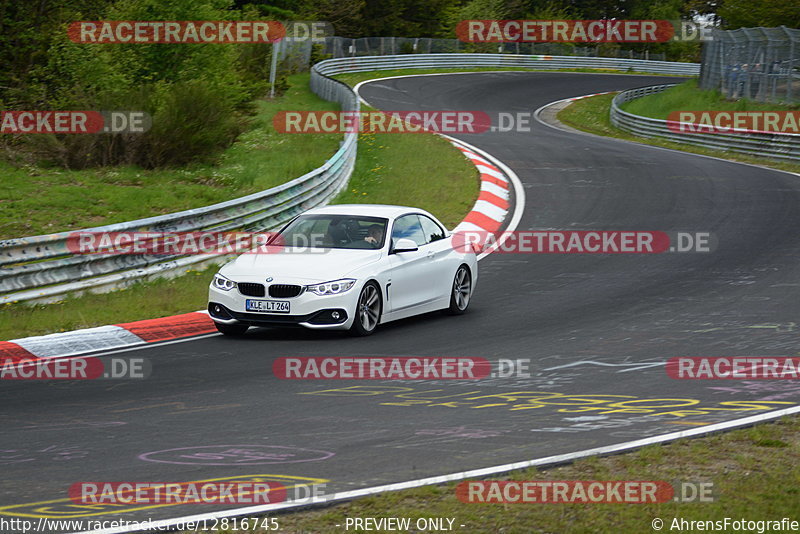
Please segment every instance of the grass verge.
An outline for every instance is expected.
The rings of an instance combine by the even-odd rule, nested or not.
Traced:
[[[61,302],[48,304],[7,304],[0,307],[0,340],[8,340],[29,336],[68,331],[83,328],[162,317],[206,309],[208,286],[218,267],[211,266],[202,270],[188,270],[184,275],[171,279],[160,279],[138,282],[126,288],[102,294],[88,294],[68,298]]]
[[[664,522],[663,531],[698,532],[709,528],[675,528],[674,520],[721,521],[725,519],[776,520],[786,517],[796,520],[800,498],[800,417],[787,417],[776,422],[695,439],[685,439],[666,444],[649,446],[628,454],[583,459],[564,466],[541,470],[531,469],[515,471],[492,480],[663,480],[675,486],[680,482],[709,482],[713,484],[713,502],[626,504],[465,504],[456,499],[454,483],[387,493],[325,508],[278,515],[277,520],[283,533],[342,533],[346,518],[384,517],[409,517],[413,522],[419,518],[453,518],[456,532],[485,533],[639,533],[656,532],[651,526],[656,517]],[[238,531],[244,533],[266,532],[258,529]]]
[[[627,102],[621,106],[624,110],[637,115],[666,120],[670,113],[676,111],[703,111],[707,110],[728,111],[760,111],[793,110],[800,109],[800,104],[789,105],[783,104],[763,103],[745,99],[729,100],[718,91],[714,90],[705,90],[697,88],[697,80],[693,79],[677,85],[662,92]]]
[[[479,193],[479,184],[475,167],[445,139],[433,134],[377,134],[361,133],[359,137],[359,150],[357,163],[347,189],[334,200],[333,204],[356,203],[372,203],[406,205],[424,209],[434,214],[449,228],[455,227],[470,210]]]
[[[242,134],[237,141],[220,155],[215,165],[199,164],[179,169],[147,170],[132,166],[76,170],[70,170],[32,166],[16,167],[0,161],[0,239],[43,234],[116,223],[204,206],[242,196],[278,185],[318,167],[338,149],[341,134],[284,135],[275,131],[272,124],[273,115],[280,110],[337,110],[339,105],[319,99],[308,87],[309,73],[289,76],[290,89],[278,99],[257,101],[257,112],[250,129]]]
[[[615,95],[610,94],[586,98],[573,102],[557,114],[558,120],[571,127],[593,134],[616,138],[698,154],[705,155],[792,172],[800,172],[800,164],[775,160],[761,157],[715,150],[672,142],[666,140],[638,137],[618,129],[611,124],[609,114],[612,100]]]
[[[359,138],[359,151],[353,174],[346,190],[339,194],[333,203],[380,203],[408,205],[427,209],[452,229],[468,213],[479,193],[478,175],[474,166],[447,141],[433,134],[361,134]],[[206,305],[207,287],[216,269],[212,267],[173,279],[144,282],[107,294],[86,294],[53,304],[29,306],[24,303],[0,306],[0,339],[5,340],[102,325],[160,317],[204,309]],[[291,145],[291,149],[330,155],[334,150],[324,152],[325,148]],[[315,138],[317,135],[284,135],[289,144],[293,138]],[[300,171],[286,178],[300,175]]]

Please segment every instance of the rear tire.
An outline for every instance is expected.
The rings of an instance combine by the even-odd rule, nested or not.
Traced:
[[[447,310],[448,314],[453,315],[460,315],[466,312],[471,299],[472,285],[471,274],[469,268],[465,265],[461,265],[456,271],[450,293],[450,304]]]
[[[358,298],[353,325],[351,326],[350,333],[355,336],[366,336],[370,335],[376,330],[379,323],[382,312],[382,301],[380,288],[377,283],[373,281],[369,281],[364,285]]]
[[[235,324],[225,324],[214,322],[215,326],[218,331],[223,334],[227,336],[241,336],[249,329],[249,325]]]

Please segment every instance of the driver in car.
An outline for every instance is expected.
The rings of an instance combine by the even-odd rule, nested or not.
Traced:
[[[383,237],[383,228],[377,224],[372,224],[368,229],[368,235],[364,239],[369,243],[376,247],[377,247],[381,244]]]

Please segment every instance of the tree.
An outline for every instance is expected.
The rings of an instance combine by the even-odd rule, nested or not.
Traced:
[[[454,3],[454,0],[366,0],[362,11],[363,29],[360,36],[435,37],[441,37],[447,29],[444,22]]]
[[[723,22],[723,29],[734,29],[744,27],[755,27],[759,26],[772,27],[784,25],[791,28],[800,28],[800,3],[796,0],[725,0],[720,7],[718,13]]]
[[[32,91],[30,87],[32,72],[48,63],[48,50],[53,40],[63,29],[63,23],[74,20],[97,20],[106,10],[113,0],[42,0],[34,1],[0,0],[0,66],[0,101],[7,105],[15,103],[25,103],[30,104],[39,99],[38,91]]]
[[[365,0],[305,0],[299,11],[302,19],[314,20],[328,22],[332,25],[335,35],[345,37],[358,37],[363,36],[364,26],[363,11],[366,4]]]

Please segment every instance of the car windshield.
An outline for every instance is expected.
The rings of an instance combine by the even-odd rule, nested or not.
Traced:
[[[385,242],[386,229],[388,221],[386,218],[335,214],[322,214],[318,215],[304,215],[292,220],[269,244],[278,244],[288,247],[313,248],[365,249],[381,249]]]

